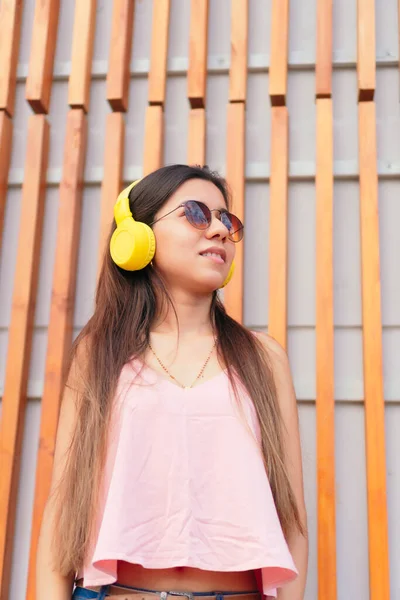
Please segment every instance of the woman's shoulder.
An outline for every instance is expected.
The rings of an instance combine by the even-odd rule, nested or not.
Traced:
[[[282,346],[279,342],[266,332],[250,330],[253,335],[259,340],[270,359],[273,362],[277,361],[281,363],[286,363],[288,359],[286,350]]]

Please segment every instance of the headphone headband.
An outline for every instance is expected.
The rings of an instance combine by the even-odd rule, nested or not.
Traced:
[[[139,178],[121,191],[114,206],[114,217],[117,225],[122,222],[125,218],[132,217],[132,214],[129,205],[129,194],[133,187],[135,187],[140,180]]]

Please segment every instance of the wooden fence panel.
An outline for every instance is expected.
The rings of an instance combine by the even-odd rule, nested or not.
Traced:
[[[50,489],[60,405],[65,381],[65,366],[72,340],[74,302],[81,215],[81,203],[87,132],[87,120],[83,109],[71,109],[67,118],[63,172],[60,188],[56,254],[54,268],[46,361],[37,462],[28,580],[26,600],[36,600],[36,551],[43,513]]]
[[[271,35],[269,78],[269,92],[271,104],[274,106],[286,104],[287,83],[288,55],[289,31],[289,0],[272,0]]]
[[[0,110],[6,110],[9,116],[13,116],[14,108],[16,81],[16,74],[19,51],[23,4],[22,0],[3,0],[0,4]]]
[[[8,176],[11,156],[13,123],[5,111],[0,111],[0,251],[2,246],[2,236],[4,224],[4,216],[6,203]]]
[[[318,0],[317,7],[317,37],[316,60],[316,98],[329,98],[332,94],[332,61],[333,27],[333,0]]]
[[[377,157],[376,134],[376,111],[374,102],[359,102],[359,154],[360,176],[360,214],[362,293],[363,335],[365,420],[368,511],[369,548],[370,600],[389,600],[390,595],[389,580],[388,532],[387,513],[384,407],[383,384],[381,298],[379,243]]]
[[[196,164],[201,165],[205,165],[206,135],[206,113],[204,108],[190,109],[189,118],[188,155],[188,164],[192,165]]]
[[[231,54],[230,81],[229,98],[230,102],[246,102],[247,88],[247,57],[248,35],[248,0],[232,0],[231,7],[232,12],[231,21]]]
[[[269,334],[275,339],[286,349],[287,341],[287,288],[288,258],[287,254],[288,236],[287,230],[288,222],[288,111],[286,107],[281,106],[271,108],[271,164],[270,187],[270,213],[269,224],[270,234],[269,257],[269,271],[270,275],[269,288],[269,306],[268,329]]]
[[[333,120],[331,99],[318,99],[316,102],[317,116],[316,223],[316,412],[317,434],[318,540],[318,600],[337,600],[336,564],[336,521],[335,472],[335,435],[334,358],[333,282]]]
[[[21,222],[15,276],[5,378],[4,394],[2,404],[2,418],[0,424],[0,522],[5,525],[0,528],[0,596],[2,600],[8,600],[18,487],[22,441],[33,328],[33,321],[35,309],[44,206],[49,137],[49,126],[44,115],[34,115],[29,118],[27,149],[22,199]]]
[[[26,83],[26,98],[35,113],[48,113],[49,109],[52,82],[53,68],[56,44],[59,9],[59,0],[36,0],[35,9],[28,76]]]
[[[164,105],[165,101],[167,69],[168,41],[169,28],[170,10],[170,0],[158,0],[153,6],[152,38],[151,53],[151,62],[149,76],[149,84],[148,101],[150,105]]]
[[[144,151],[143,162],[143,176],[146,175],[155,170],[163,165],[164,124],[163,106],[148,106],[146,110],[145,131]]]
[[[241,102],[239,103],[229,103],[227,113],[227,157],[226,176],[232,192],[233,200],[232,210],[244,223],[245,181],[245,104]],[[234,275],[230,283],[224,289],[224,303],[229,314],[240,323],[243,323],[244,267],[244,240],[236,244],[235,269]]]
[[[133,32],[134,10],[134,0],[114,0],[112,22],[112,29],[109,58],[109,63],[107,77],[107,98],[109,103],[113,110],[126,112],[128,108],[130,72],[130,62]]]
[[[375,83],[375,55],[376,51],[375,36],[375,0],[358,0],[357,5],[358,14],[357,15],[357,58],[358,88],[359,100],[364,101],[368,101],[374,99]]]
[[[72,46],[72,51],[71,68],[69,82],[69,95],[68,102],[71,107],[79,108],[83,108],[87,114],[89,107],[91,72],[95,28],[95,19],[97,0],[87,0],[83,2],[76,1],[75,5],[75,15]]]
[[[209,0],[191,0],[191,7],[190,29],[189,52],[189,63],[187,77],[187,94],[192,109],[200,108],[204,108],[206,104],[207,53],[207,38],[208,22]]]
[[[122,189],[124,152],[125,122],[123,113],[118,112],[108,114],[106,124],[104,164],[104,173],[101,190],[101,205],[100,228],[98,262],[98,277],[103,260],[104,252],[107,250],[106,243],[112,222],[114,218],[113,211],[118,195]]]

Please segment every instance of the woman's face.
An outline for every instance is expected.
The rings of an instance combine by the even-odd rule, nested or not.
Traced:
[[[219,213],[212,212],[212,220],[208,229],[200,230],[191,225],[186,218],[183,207],[173,212],[156,223],[152,226],[156,239],[156,251],[153,263],[169,286],[182,288],[199,293],[210,293],[222,285],[228,274],[235,252],[235,243],[228,239],[228,230],[219,219]],[[155,215],[154,220],[159,219],[187,200],[197,200],[202,202],[212,209],[227,209],[222,193],[213,183],[199,179],[191,179],[182,184]],[[221,252],[222,257],[208,256],[203,255],[208,251],[216,253]]]

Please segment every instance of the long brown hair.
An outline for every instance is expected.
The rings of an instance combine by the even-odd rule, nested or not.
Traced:
[[[68,371],[77,355],[80,361],[81,381],[77,402],[77,421],[69,449],[66,465],[57,489],[56,516],[53,541],[55,569],[65,575],[80,569],[88,552],[96,518],[96,512],[107,446],[107,436],[114,396],[120,372],[125,363],[133,357],[142,357],[147,349],[151,328],[161,307],[156,305],[156,294],[173,307],[171,299],[156,270],[148,267],[140,271],[130,272],[122,270],[112,261],[107,244],[96,290],[94,313],[75,340],[70,351]],[[233,372],[237,375],[252,399],[260,422],[263,456],[277,510],[285,537],[294,528],[305,534],[284,462],[284,450],[282,440],[282,423],[270,361],[262,345],[254,335],[227,314],[217,292],[213,292],[210,316],[216,338],[218,355],[226,366],[231,383],[236,390]],[[230,192],[225,180],[207,167],[190,166],[177,164],[161,168],[145,177],[130,192],[130,206],[134,219],[151,224],[156,213],[176,190],[187,180],[198,178],[212,182],[222,193],[227,206],[230,207]],[[110,232],[109,239],[117,225],[113,222]]]

